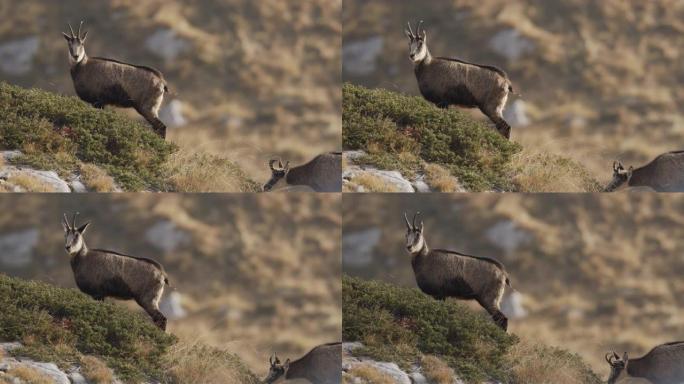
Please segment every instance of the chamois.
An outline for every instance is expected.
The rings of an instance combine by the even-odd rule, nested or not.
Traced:
[[[76,93],[84,101],[101,110],[107,105],[112,105],[127,108],[133,108],[149,122],[155,132],[164,138],[166,134],[166,126],[158,117],[159,109],[168,90],[167,84],[162,74],[157,70],[149,67],[130,64],[110,59],[98,57],[88,57],[85,51],[85,43],[88,31],[81,37],[81,29],[83,20],[79,26],[78,34],[74,34],[73,28],[69,25],[71,35],[62,33],[68,43],[70,71]]]
[[[684,383],[684,342],[679,341],[658,345],[645,355],[639,358],[630,360],[626,351],[621,359],[618,354],[613,351],[606,354],[606,360],[611,367],[611,374],[607,384],[622,383],[619,379],[626,378],[643,379],[654,384],[679,384]]]
[[[440,249],[430,250],[424,237],[422,220],[416,227],[416,218],[420,213],[415,213],[412,224],[404,213],[407,230],[406,237],[406,247],[412,258],[411,262],[418,287],[426,294],[438,300],[444,300],[448,297],[466,300],[476,300],[492,317],[495,323],[506,332],[508,325],[508,320],[499,308],[506,286],[511,286],[508,275],[502,263],[491,258],[472,256],[452,251]]]
[[[64,213],[63,227],[65,235],[65,248],[70,257],[70,262],[76,284],[81,291],[99,301],[103,301],[107,296],[123,300],[134,300],[147,312],[158,327],[165,331],[167,319],[159,310],[159,302],[163,294],[164,286],[169,284],[167,274],[159,263],[151,259],[126,255],[111,251],[99,249],[90,249],[85,245],[84,234],[90,223],[90,221],[77,228],[76,221],[76,214],[74,214],[70,225]]]
[[[290,169],[288,161],[284,167],[281,160],[270,160],[269,165],[272,173],[272,177],[263,187],[264,192],[270,191],[283,180],[289,186],[304,185],[308,186],[317,192],[340,192],[342,187],[342,172],[341,168],[342,160],[342,156],[341,152],[333,152],[319,155],[307,163]],[[278,168],[273,167],[276,162],[278,162]]]
[[[631,167],[627,170],[620,162],[615,161],[613,165],[613,179],[604,190],[606,192],[612,192],[616,190],[625,183],[631,187],[649,187],[658,192],[684,192],[684,151],[675,151],[666,153],[660,155],[646,165],[638,168]]]
[[[299,379],[306,380],[311,383],[322,384],[339,384],[341,381],[341,369],[342,350],[340,342],[336,342],[318,346],[314,348],[301,358],[291,362],[288,358],[283,365],[275,354],[269,359],[270,365],[270,369],[268,375],[263,382],[265,384],[277,383],[280,379],[287,380],[294,380]]]
[[[500,134],[509,139],[511,127],[503,118],[503,113],[509,94],[513,92],[512,84],[506,73],[497,67],[477,64],[451,58],[439,57],[433,57],[427,46],[427,38],[425,29],[420,31],[422,20],[414,34],[409,22],[405,33],[409,40],[409,56],[414,64],[414,70],[420,92],[424,98],[440,108],[447,108],[452,105],[468,108],[477,108],[491,120]]]

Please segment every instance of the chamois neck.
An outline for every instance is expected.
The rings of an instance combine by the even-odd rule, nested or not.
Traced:
[[[291,185],[301,185],[302,176],[304,172],[304,167],[300,166],[289,170],[286,175],[285,178],[286,184]]]
[[[84,241],[83,244],[80,250],[73,256],[84,257],[86,256],[88,252],[88,248]]]
[[[418,257],[419,256],[424,257],[428,255],[430,251],[427,243],[425,239],[423,237],[423,245],[420,250],[414,253],[413,254],[414,257]]]
[[[69,62],[70,60],[70,67],[73,69],[78,67],[78,66],[87,64],[89,58],[88,57],[87,53],[84,51],[83,56],[80,61],[73,60],[70,55],[70,57]]]
[[[416,63],[417,67],[419,65],[427,65],[431,63],[433,59],[433,58],[428,47],[426,45],[425,50],[425,56],[421,61],[417,62]]]

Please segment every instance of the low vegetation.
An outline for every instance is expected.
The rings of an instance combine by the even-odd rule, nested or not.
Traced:
[[[437,301],[423,294],[416,289],[402,288],[379,282],[362,280],[345,276],[343,280],[343,341],[361,341],[365,347],[354,351],[356,355],[366,356],[382,361],[391,361],[406,369],[419,361],[427,374],[437,383],[449,382],[446,378],[454,371],[460,378],[470,383],[476,383],[486,380],[497,380],[509,383],[551,382],[560,384],[573,383],[599,383],[598,378],[579,357],[563,350],[540,345],[529,345],[498,328],[484,312],[476,312],[453,300]]]
[[[343,146],[345,150],[361,150],[368,154],[357,161],[383,169],[400,171],[405,177],[412,178],[418,174],[426,174],[437,191],[450,192],[458,188],[452,175],[469,191],[493,190],[498,191],[537,192],[550,191],[597,191],[597,183],[583,166],[571,160],[542,152],[533,154],[518,145],[503,138],[487,121],[475,119],[455,108],[445,110],[437,108],[422,98],[409,96],[381,89],[369,89],[347,83],[343,87]]]
[[[116,185],[127,191],[147,190],[220,192],[227,191],[241,192],[255,190],[255,184],[231,161],[207,154],[185,154],[175,145],[165,141],[152,131],[146,122],[130,119],[112,109],[98,110],[74,97],[68,97],[37,89],[27,89],[0,82],[0,150],[19,150],[24,154],[9,161],[13,163],[25,165],[44,170],[54,170],[63,178],[73,173],[81,175],[84,184],[93,191],[104,192],[113,190]]]
[[[24,347],[11,351],[13,355],[31,358],[37,361],[53,362],[64,369],[78,363],[84,376],[94,382],[103,383],[110,381],[113,375],[127,382],[156,379],[166,384],[194,382],[217,383],[221,381],[207,379],[219,374],[236,379],[230,382],[249,384],[256,383],[256,379],[235,355],[200,345],[186,346],[172,335],[162,332],[141,313],[132,312],[117,304],[97,302],[75,290],[58,288],[48,284],[7,277],[0,274],[0,335],[0,341],[20,341]]]

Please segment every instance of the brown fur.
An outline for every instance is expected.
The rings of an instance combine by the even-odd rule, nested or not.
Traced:
[[[341,192],[342,184],[342,154],[338,151],[319,155],[307,163],[290,169],[285,171],[277,169],[273,171],[272,177],[264,186],[264,191],[270,191],[283,177],[286,184],[291,186],[304,185],[311,187],[315,192]]]
[[[622,378],[635,378],[644,379],[655,384],[679,384],[684,383],[684,342],[673,342],[657,346],[645,355],[639,358],[629,359],[626,354],[623,358],[617,358],[611,364],[612,372],[608,384],[619,383]]]
[[[418,287],[425,293],[438,300],[444,300],[449,297],[465,300],[476,300],[490,314],[497,325],[507,331],[508,319],[499,309],[506,285],[510,286],[510,281],[503,264],[496,260],[484,257],[478,257],[440,249],[430,250],[423,235],[423,226],[421,221],[419,228],[407,221],[408,232],[407,237],[407,248],[411,256],[411,262]]]
[[[285,369],[282,365],[272,364],[270,375],[264,380],[265,384],[275,383],[282,378],[286,380],[306,380],[309,382],[319,384],[339,384],[341,381],[341,370],[342,350],[340,342],[336,342],[318,346],[314,348],[301,358],[294,361],[285,363]],[[274,371],[280,372],[273,375]]]
[[[632,170],[631,178],[624,174],[620,174],[614,172],[613,180],[605,189],[606,192],[611,192],[617,189],[625,183],[630,187],[648,187],[658,192],[684,192],[684,151],[674,151],[660,155],[646,165]]]

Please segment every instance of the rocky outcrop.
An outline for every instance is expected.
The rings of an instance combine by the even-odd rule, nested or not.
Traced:
[[[394,170],[382,170],[369,165],[363,164],[363,159],[367,154],[362,151],[347,151],[343,153],[344,160],[343,177],[343,190],[350,192],[384,192],[407,193],[428,193],[437,191],[429,184],[427,175],[423,173],[417,173],[414,177],[410,178],[405,177],[401,172]],[[450,183],[456,186],[454,192],[466,192],[455,177],[450,177]]]
[[[4,383],[21,384],[31,384],[34,382],[26,378],[28,375],[42,379],[41,383],[48,381],[55,384],[96,384],[87,380],[80,372],[80,367],[75,365],[65,370],[60,369],[56,364],[48,362],[38,362],[31,359],[10,356],[12,352],[22,347],[20,343],[13,342],[11,343],[0,343],[0,382]],[[113,384],[121,384],[121,381],[114,379]]]
[[[39,192],[68,193],[72,192],[81,193],[88,191],[79,174],[73,173],[65,177],[61,177],[56,171],[40,170],[27,166],[14,164],[12,161],[19,158],[24,155],[19,151],[0,151],[0,191],[5,192]],[[122,191],[119,187],[115,186],[113,191]]]
[[[426,377],[420,364],[415,364],[408,370],[401,369],[396,363],[390,362],[381,362],[370,358],[364,357],[354,356],[353,352],[358,349],[363,347],[363,344],[356,342],[351,343],[343,343],[343,353],[342,372],[344,382],[359,384],[373,384],[373,378],[382,377],[386,382],[390,382],[398,384],[435,384]],[[454,375],[452,384],[463,384],[464,382]]]

